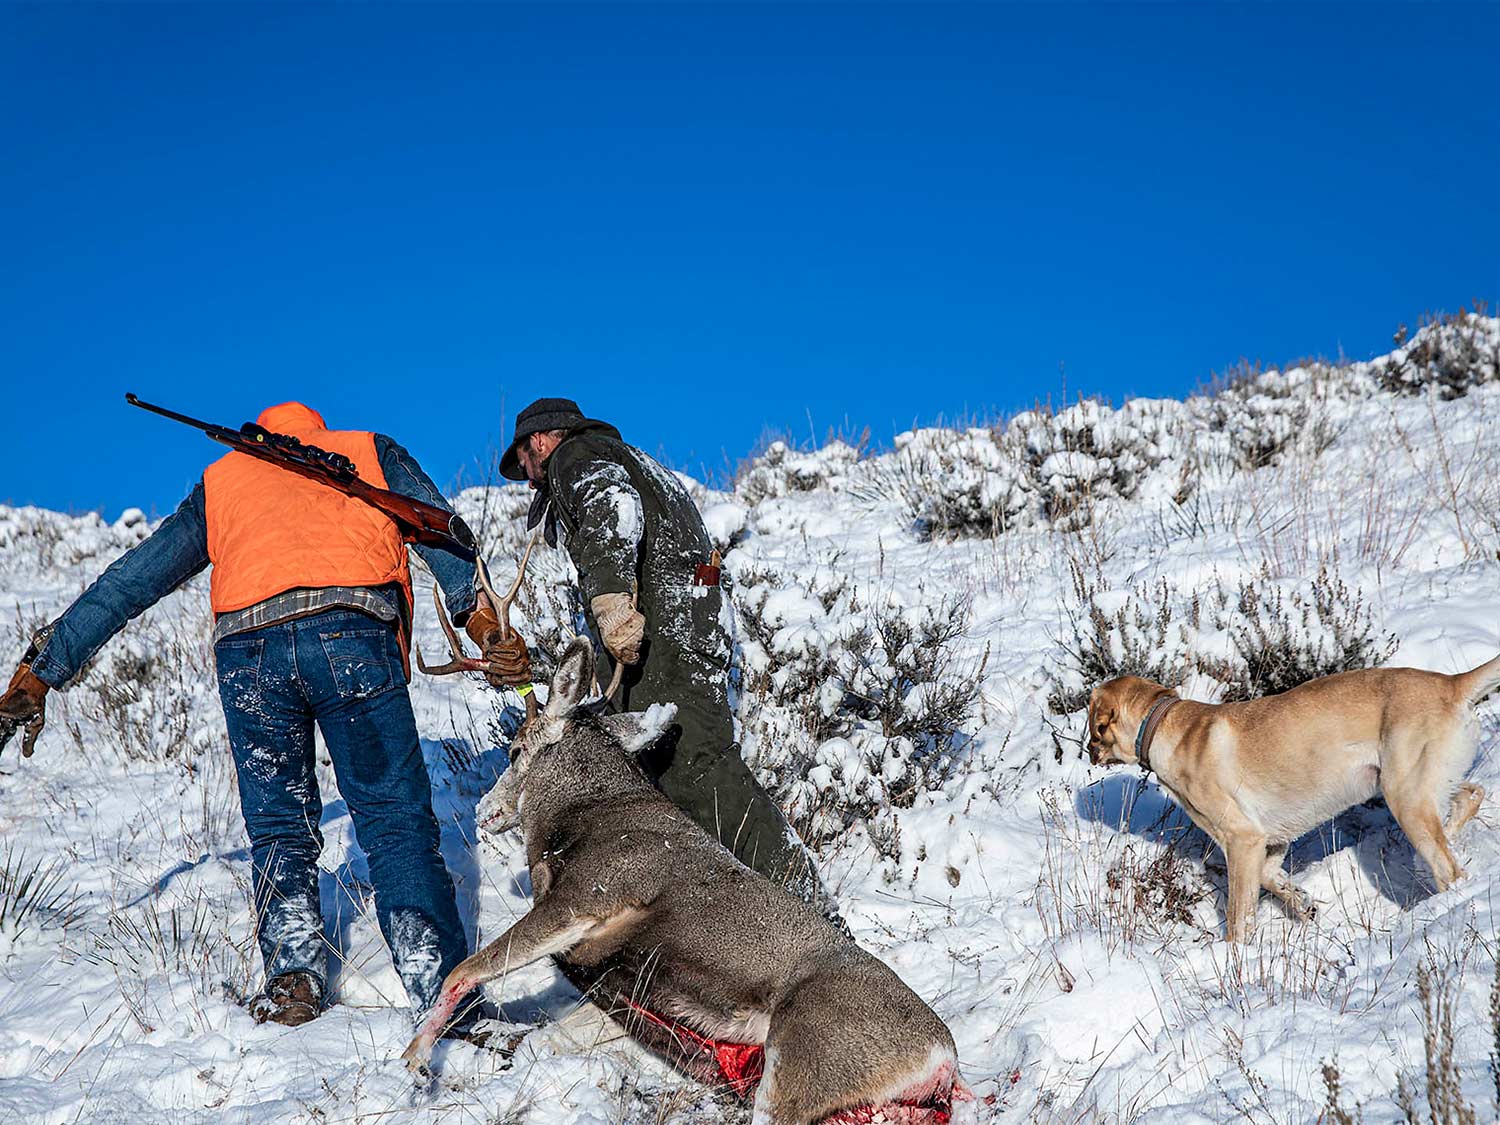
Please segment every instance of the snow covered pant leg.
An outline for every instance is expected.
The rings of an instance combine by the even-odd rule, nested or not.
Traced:
[[[319,829],[322,807],[314,773],[313,715],[294,678],[290,630],[274,626],[248,634],[232,636],[215,645],[218,682],[237,776],[244,822],[251,843],[253,880],[252,897],[266,978],[292,971],[309,971],[326,987],[327,967],[319,893],[317,860],[323,843]]]
[[[747,866],[767,876],[772,882],[798,891],[807,878],[808,857],[778,806],[746,766],[732,740],[732,727],[726,707],[721,718],[697,700],[687,700],[679,693],[677,724],[680,729],[675,746],[665,745],[671,760],[656,780],[662,791],[709,833],[727,846]]]
[[[407,690],[402,656],[394,629],[356,612],[336,611],[299,621],[299,665],[360,845],[367,858],[379,924],[414,1009],[422,1013],[435,1001],[443,978],[467,955],[466,939],[456,905],[453,883],[441,856],[439,827],[432,810],[430,786]]]
[[[815,885],[809,857],[773,799],[765,792],[738,753],[727,695],[727,670],[693,653],[669,652],[657,647],[637,668],[627,670],[620,702],[625,710],[642,710],[654,703],[675,703],[677,708],[676,722],[663,739],[642,754],[642,764],[664,793],[709,834],[724,843],[745,865],[806,898],[805,887]],[[612,675],[612,663],[606,654],[601,661],[600,678]]]

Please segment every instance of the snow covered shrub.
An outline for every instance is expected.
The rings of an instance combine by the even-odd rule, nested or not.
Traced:
[[[782,440],[773,441],[762,454],[754,458],[738,474],[735,491],[747,503],[753,505],[763,500],[801,492],[838,488],[861,458],[861,449],[836,438],[814,452],[797,451]]]
[[[843,578],[813,579],[802,589],[790,588],[784,575],[763,569],[738,573],[733,587],[740,628],[739,694],[745,756],[807,841],[815,846],[865,821],[872,839],[891,849],[900,846],[892,810],[911,806],[922,792],[940,788],[950,776],[963,731],[978,701],[977,670],[956,666],[953,643],[967,627],[968,605],[950,598],[928,607],[861,606]]]
[[[1210,894],[1196,859],[1183,854],[1182,836],[1178,834],[1161,847],[1152,841],[1129,839],[1105,871],[1105,907],[1127,931],[1129,940],[1141,936],[1166,937],[1178,926],[1192,925],[1195,907]]]
[[[69,567],[104,556],[111,557],[137,544],[149,534],[150,526],[144,513],[138,508],[126,509],[114,523],[107,523],[96,513],[75,517],[36,507],[16,508],[0,505],[0,556],[7,569],[24,568],[47,571]]]
[[[224,737],[214,677],[203,672],[213,667],[206,620],[195,629],[179,620],[138,619],[83,668],[76,681],[77,690],[60,697],[64,717],[87,716],[106,737],[106,745],[127,760],[164,761],[180,757],[188,759]],[[86,749],[79,724],[69,721],[65,724],[80,749]]]
[[[965,600],[945,596],[936,605],[913,611],[888,604],[874,609],[846,635],[837,671],[845,695],[840,710],[851,719],[878,724],[880,733],[888,742],[888,753],[882,776],[886,796],[898,807],[908,807],[919,789],[938,789],[947,781],[954,764],[951,751],[976,707],[986,654],[977,669],[957,669],[954,659],[955,643],[964,636],[971,612]]]
[[[1129,498],[1138,494],[1146,475],[1178,452],[1183,437],[1184,409],[1176,400],[1134,399],[1117,409],[1096,400],[1084,400],[1058,411],[1040,408],[1017,415],[1006,428],[1006,441],[1020,448],[1028,462],[1032,481],[1047,517],[1070,528],[1086,521],[1092,502],[1108,497]]]
[[[840,726],[834,716],[842,697],[834,698],[830,687],[837,670],[837,660],[830,650],[840,639],[830,610],[849,607],[848,581],[837,576],[826,578],[815,575],[799,591],[782,573],[768,569],[738,571],[730,588],[739,630],[737,679],[742,698],[773,707],[793,722],[799,734],[815,743],[832,736]]]
[[[1418,394],[1433,386],[1445,400],[1465,396],[1472,388],[1500,379],[1500,321],[1486,316],[1484,304],[1477,304],[1473,310],[1443,315],[1421,326],[1408,342],[1404,325],[1396,335],[1397,348],[1375,366],[1375,377],[1383,389],[1402,394]]]
[[[1050,668],[1051,687],[1047,703],[1055,714],[1071,714],[1086,707],[1090,691],[1100,683],[1124,675],[1137,675],[1171,686],[1179,685],[1192,669],[1191,632],[1199,626],[1200,608],[1196,598],[1186,599],[1164,579],[1118,591],[1103,590],[1078,562],[1070,560],[1072,599],[1065,608],[1068,634],[1056,640],[1064,657]]]
[[[726,553],[745,538],[750,510],[745,505],[716,493],[709,493],[701,498],[695,497],[706,529],[713,546],[722,553]]]
[[[1397,647],[1394,636],[1380,634],[1370,607],[1325,565],[1311,582],[1286,588],[1264,573],[1231,592],[1217,578],[1190,592],[1180,591],[1164,579],[1118,591],[1100,590],[1081,567],[1072,562],[1073,599],[1066,611],[1070,634],[1059,641],[1066,658],[1053,668],[1048,704],[1056,714],[1071,714],[1085,708],[1091,688],[1118,675],[1138,675],[1175,688],[1196,673],[1218,684],[1217,701],[1230,702],[1282,692],[1316,677],[1383,664]]]
[[[1198,655],[1196,667],[1224,685],[1223,701],[1242,700],[1282,692],[1318,677],[1383,664],[1397,648],[1394,635],[1380,633],[1362,596],[1349,590],[1342,580],[1325,565],[1312,582],[1287,592],[1264,571],[1259,578],[1241,584],[1236,598],[1221,597],[1213,613],[1215,626],[1226,633],[1233,646],[1231,656]]]
[[[964,430],[929,428],[903,433],[895,438],[896,452],[871,460],[847,490],[861,500],[894,502],[906,513],[920,539],[992,538],[1029,519],[1035,508],[1033,488],[1016,449],[1006,447],[992,429],[977,427]]]
[[[1222,379],[1216,392],[1189,401],[1197,425],[1206,430],[1197,444],[1201,456],[1241,469],[1258,469],[1275,463],[1283,454],[1294,449],[1315,457],[1331,446],[1339,434],[1325,403],[1337,370],[1325,364],[1309,362],[1287,370],[1263,372],[1245,363]]]

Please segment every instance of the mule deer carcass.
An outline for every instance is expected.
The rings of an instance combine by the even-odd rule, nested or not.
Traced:
[[[480,824],[493,831],[520,825],[526,845],[534,900],[530,912],[447,976],[437,1004],[404,1054],[409,1066],[424,1072],[435,1040],[458,1003],[477,986],[549,955],[639,1040],[700,1079],[725,1082],[746,1097],[753,1088],[755,1125],[874,1122],[929,1123],[972,1120],[974,1098],[959,1076],[953,1038],[944,1023],[891,969],[859,947],[811,906],[741,864],[651,785],[632,758],[671,720],[671,708],[606,716],[580,705],[593,676],[593,655],[586,639],[570,645],[554,678],[546,708],[518,732],[509,769],[480,805]]]

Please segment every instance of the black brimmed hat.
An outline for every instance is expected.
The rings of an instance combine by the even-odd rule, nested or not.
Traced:
[[[516,452],[518,444],[533,434],[555,430],[574,430],[592,424],[583,414],[575,401],[563,398],[542,398],[533,402],[517,415],[513,440],[502,457],[500,471],[505,478],[518,481],[527,479]]]

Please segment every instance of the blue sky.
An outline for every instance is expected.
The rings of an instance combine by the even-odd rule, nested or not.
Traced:
[[[445,484],[476,466],[531,397],[566,394],[687,472],[723,471],[770,429],[821,438],[834,425],[888,439],[915,421],[1015,410],[1049,394],[1180,395],[1243,355],[1276,364],[1305,354],[1377,355],[1398,323],[1500,294],[1500,107],[1492,84],[1500,7],[642,5],[1,7],[0,341],[7,409],[0,410],[0,499],[76,510],[171,509],[216,451],[206,440],[124,406],[124,391],[234,425],[273,402],[301,398],[338,425],[392,432]]]

